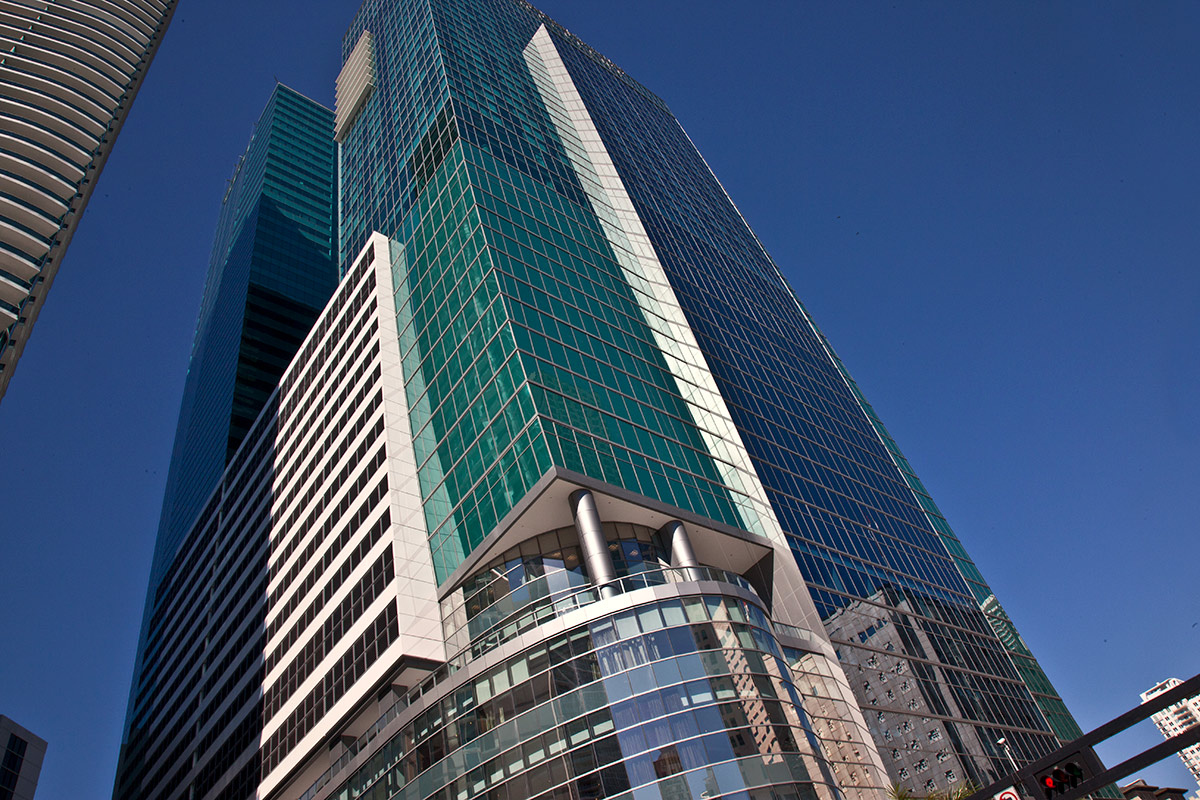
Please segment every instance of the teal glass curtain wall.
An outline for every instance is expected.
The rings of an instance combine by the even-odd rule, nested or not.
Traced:
[[[343,261],[377,228],[395,240],[396,303],[415,447],[434,564],[443,580],[551,466],[564,467],[739,528],[742,519],[700,435],[538,93],[523,51],[541,21],[512,3],[387,2],[367,0],[343,41],[346,55],[366,29],[376,40],[376,90],[341,148]]]
[[[285,86],[277,85],[235,170],[223,200],[193,346],[169,471],[152,572],[152,590],[227,464],[336,285],[338,277],[334,251],[336,224],[336,167],[332,112]]]

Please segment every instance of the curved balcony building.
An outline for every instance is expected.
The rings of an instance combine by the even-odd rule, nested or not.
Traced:
[[[176,5],[176,0],[0,0],[0,203],[0,399],[4,393],[68,245]]]

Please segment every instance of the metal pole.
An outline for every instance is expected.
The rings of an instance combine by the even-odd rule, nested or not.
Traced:
[[[586,490],[577,490],[570,495],[570,501],[586,569],[593,583],[598,586],[602,598],[614,597],[617,593],[616,582],[617,576],[592,493]]]
[[[1004,751],[1012,767],[1014,773],[1020,770],[1005,737],[1002,737],[996,742]]]
[[[674,520],[664,525],[660,530],[660,537],[666,540],[670,549],[670,560],[673,567],[683,568],[683,572],[689,580],[701,580],[700,565],[691,544],[689,536],[685,527],[681,521]]]

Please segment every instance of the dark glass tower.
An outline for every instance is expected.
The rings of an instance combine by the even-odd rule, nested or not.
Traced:
[[[259,119],[246,152],[238,162],[223,199],[192,350],[166,488],[151,581],[152,588],[177,551],[180,539],[185,534],[338,282],[333,253],[336,227],[336,151],[332,138],[333,112],[279,83]]]
[[[178,676],[154,667],[153,660],[165,658],[161,621],[154,613],[162,608],[160,586],[182,558],[179,548],[219,485],[225,471],[338,282],[333,242],[336,234],[336,149],[332,138],[333,112],[282,84],[277,84],[233,173],[223,197],[189,364],[155,547],[114,798],[124,797],[153,765],[146,762],[147,747],[154,743],[146,717]]]

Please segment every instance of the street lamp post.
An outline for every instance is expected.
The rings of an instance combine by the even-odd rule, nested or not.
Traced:
[[[1000,737],[996,742],[1004,751],[1012,767],[1014,775],[1019,769],[1014,757],[1005,737]]]

